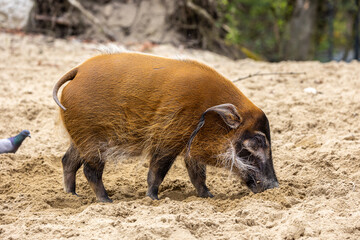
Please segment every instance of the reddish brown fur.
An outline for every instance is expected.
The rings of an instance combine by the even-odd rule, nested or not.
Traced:
[[[121,54],[101,55],[90,59],[77,68],[77,75],[64,89],[62,93],[62,104],[68,109],[60,113],[72,140],[83,155],[89,157],[112,146],[122,146],[124,151],[132,153],[140,153],[145,149],[151,152],[158,148],[169,149],[176,151],[182,151],[201,114],[208,108],[219,104],[228,103],[234,104],[241,116],[252,116],[252,118],[246,118],[242,129],[253,126],[254,117],[262,112],[244,96],[233,83],[222,76],[212,69],[195,61],[170,59],[135,53],[119,53]],[[196,143],[204,141],[212,149],[222,130],[222,121],[209,121],[199,133],[192,149],[194,156],[196,149]],[[215,114],[209,114],[209,118],[220,118]]]
[[[241,136],[245,130],[251,132],[255,131],[254,125],[263,114],[249,99],[244,96],[234,84],[211,68],[196,61],[171,59],[136,53],[120,53],[96,56],[88,60],[70,72],[59,81],[54,90],[55,95],[60,86],[67,80],[71,80],[62,92],[61,102],[67,111],[61,111],[62,119],[71,139],[84,161],[90,163],[104,159],[110,150],[125,154],[138,155],[145,152],[151,155],[160,153],[164,155],[169,154],[175,156],[183,152],[191,134],[197,125],[199,118],[205,110],[219,104],[230,103],[234,105],[242,119],[241,126],[235,130],[229,129],[219,115],[213,112],[209,112],[206,117],[206,123],[196,137],[191,147],[191,155],[193,160],[211,165],[218,165],[217,159],[213,157],[224,151],[230,141]]]

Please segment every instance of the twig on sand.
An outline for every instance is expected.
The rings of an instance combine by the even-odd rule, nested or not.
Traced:
[[[117,39],[115,37],[112,33],[108,28],[107,26],[94,16],[91,12],[87,10],[76,0],[68,0],[69,3],[76,8],[87,18],[100,29],[100,30],[109,40],[114,41]]]
[[[256,76],[274,75],[293,75],[306,74],[306,72],[282,72],[266,73],[262,73],[258,72],[254,74],[249,74],[248,76],[242,77],[235,80],[233,82],[241,81],[242,80]]]

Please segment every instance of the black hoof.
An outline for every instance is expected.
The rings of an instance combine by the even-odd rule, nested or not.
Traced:
[[[205,192],[201,194],[199,194],[199,197],[204,198],[212,198],[215,196],[209,192],[211,191],[206,191],[208,192]]]
[[[152,200],[159,200],[159,199],[157,195],[158,194],[150,193],[149,192],[145,195],[149,196]]]
[[[67,194],[71,194],[78,197],[80,196],[74,191],[66,191]]]
[[[146,195],[148,196],[153,200],[159,200],[158,195],[158,187],[149,187]]]

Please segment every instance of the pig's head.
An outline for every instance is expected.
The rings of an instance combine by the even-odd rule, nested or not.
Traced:
[[[190,157],[190,147],[192,142],[196,135],[205,123],[205,117],[208,112],[213,112],[217,113],[228,127],[231,134],[226,135],[231,139],[223,138],[223,141],[219,142],[221,146],[222,152],[216,155],[219,164],[240,176],[242,180],[252,192],[257,193],[280,186],[274,170],[272,158],[270,132],[269,123],[265,114],[258,108],[248,113],[243,116],[239,114],[236,108],[233,104],[221,104],[207,109],[202,115],[196,129],[191,135],[188,144],[186,157]]]

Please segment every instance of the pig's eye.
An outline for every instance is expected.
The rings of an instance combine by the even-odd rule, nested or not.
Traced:
[[[262,135],[255,135],[252,139],[253,147],[256,148],[265,148],[266,146],[266,141],[264,136]]]

